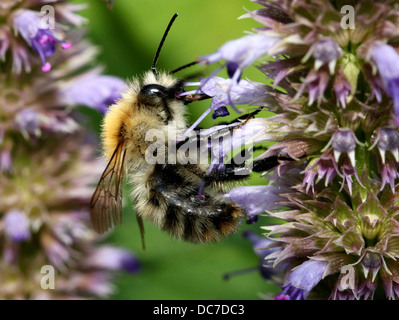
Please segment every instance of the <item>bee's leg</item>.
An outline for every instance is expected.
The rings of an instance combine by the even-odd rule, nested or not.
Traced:
[[[255,161],[249,164],[247,162],[251,155],[247,150],[242,150],[242,152],[232,159],[230,163],[225,164],[222,159],[213,164],[206,172],[199,166],[195,164],[186,164],[184,167],[199,177],[207,184],[215,182],[221,182],[236,181],[244,179],[250,176],[251,172],[263,172],[271,170],[280,164],[280,161],[294,160],[288,157],[273,156]],[[197,133],[197,135],[189,138],[177,144],[177,148],[185,144],[188,149],[190,144],[192,148],[196,148],[200,152],[206,152],[211,153],[210,147],[206,143],[207,138]],[[226,134],[226,130],[221,130],[223,131],[213,133],[221,138]],[[253,151],[260,148],[265,149],[265,146],[256,146],[251,150]],[[205,149],[209,148],[208,150],[204,150],[204,138],[205,140]]]
[[[205,190],[203,200],[197,197],[199,185],[198,181],[187,175],[187,166],[178,164],[173,165],[169,164],[164,165],[156,164],[148,180],[148,191],[143,194],[145,196],[137,198],[143,205],[137,207],[144,208],[142,214],[152,220],[161,229],[180,239],[196,243],[202,243],[221,238],[236,231],[239,222],[245,213],[243,209],[227,200],[220,197],[214,197]]]
[[[203,180],[208,184],[214,182],[219,182],[238,181],[247,178],[253,172],[263,172],[268,171],[274,168],[280,164],[280,160],[293,160],[288,158],[279,158],[276,156],[275,156],[255,161],[249,165],[244,163],[245,164],[237,164],[233,161],[229,164],[224,165],[224,168],[220,169],[213,170],[209,173],[203,176]]]

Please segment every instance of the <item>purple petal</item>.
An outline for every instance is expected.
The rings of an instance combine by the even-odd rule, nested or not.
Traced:
[[[355,150],[357,142],[356,137],[352,130],[345,128],[340,128],[334,133],[332,138],[331,140],[331,144],[334,150],[335,151],[341,153],[347,152],[347,153],[352,151]]]
[[[107,111],[109,106],[116,102],[120,98],[125,87],[125,82],[119,78],[112,76],[104,76],[100,75],[100,76],[91,77],[76,81],[68,88],[63,93],[66,100],[71,104],[88,106],[97,110],[103,113]]]
[[[241,80],[237,83],[231,79],[226,79],[219,77],[214,77],[201,80],[200,90],[205,94],[212,97],[211,109],[216,110],[231,104],[232,101],[235,104],[252,104],[264,98],[266,94],[266,89],[264,85],[259,83]]]
[[[275,300],[305,300],[306,298],[304,292],[304,290],[302,289],[297,288],[291,285],[287,285],[282,287],[283,290],[281,294],[276,297]]]
[[[227,108],[223,106],[219,108],[214,111],[212,115],[212,119],[215,119],[219,117],[224,117],[229,115],[230,114]]]
[[[308,260],[292,271],[283,287],[283,295],[289,295],[292,300],[301,300],[305,299],[310,292],[322,279],[329,262],[317,260]]]
[[[39,130],[40,126],[40,117],[37,112],[31,109],[26,109],[17,113],[16,117],[15,118],[15,123],[19,130],[25,132],[29,133],[34,134]]]
[[[104,246],[99,248],[92,252],[84,263],[88,267],[97,269],[116,270],[123,270],[134,273],[138,271],[140,266],[138,261],[136,257],[130,252],[126,250],[109,246]]]
[[[0,151],[0,173],[7,172],[12,172],[13,168],[11,153],[9,149],[6,148]]]
[[[240,67],[235,70],[243,69],[251,64],[264,55],[268,53],[270,49],[280,41],[280,38],[268,36],[263,34],[251,34],[238,39],[229,41],[219,48],[216,53],[201,57],[200,60],[206,63],[214,63],[224,59],[228,62],[234,62]]]
[[[273,241],[268,239],[264,236],[260,236],[251,231],[247,231],[243,233],[243,236],[249,240],[253,243],[253,249],[256,254],[261,258],[263,258],[270,254],[273,250],[274,249],[265,249],[265,246],[266,247],[272,243],[273,243]]]
[[[399,119],[399,55],[395,49],[391,46],[383,43],[379,43],[373,46],[371,50],[371,54],[377,66],[380,77],[381,76],[385,89],[394,101],[394,107],[396,118]]]
[[[31,39],[35,37],[37,33],[41,26],[41,20],[39,16],[39,13],[31,10],[22,9],[14,18],[14,27],[31,46]]]
[[[25,213],[21,211],[17,210],[13,210],[6,213],[4,219],[4,228],[5,234],[8,240],[15,243],[21,242],[29,240],[31,235],[30,228],[29,220]]]
[[[239,64],[235,62],[227,62],[227,64],[226,64],[228,76],[232,79],[239,68]],[[238,82],[240,79],[241,74],[237,80]]]
[[[56,42],[61,43],[63,49],[68,49],[71,45],[55,37],[50,29],[46,29],[42,27],[41,19],[38,13],[34,11],[28,10],[23,9],[14,19],[14,27],[21,35],[25,40],[39,55],[41,59],[43,64],[42,69],[45,72],[49,71],[51,67],[50,63],[45,60],[48,57],[54,54],[56,49],[55,44]]]
[[[243,187],[237,187],[229,191],[226,196],[232,201],[245,208],[249,217],[257,215],[263,213],[268,210],[273,210],[282,206],[276,203],[283,199],[278,195],[279,189],[275,186],[245,186]]]
[[[398,149],[399,147],[399,134],[394,128],[388,127],[383,127],[378,130],[376,140],[378,148],[385,151]]]
[[[318,60],[323,63],[327,63],[336,60],[342,55],[341,50],[337,43],[334,40],[330,39],[324,39],[315,43],[312,48],[313,50],[313,55],[316,60]]]

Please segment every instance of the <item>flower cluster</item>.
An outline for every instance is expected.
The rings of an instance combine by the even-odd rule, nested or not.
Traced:
[[[232,190],[226,195],[255,214],[267,212],[271,216],[287,222],[265,227],[266,236],[271,242],[267,246],[271,252],[265,259],[285,274],[279,299],[297,299],[316,298],[344,299],[399,298],[399,217],[397,184],[399,153],[399,4],[392,0],[377,1],[363,0],[344,3],[352,10],[342,13],[343,2],[331,0],[251,0],[264,7],[246,14],[242,18],[252,18],[264,25],[245,37],[227,42],[214,53],[199,58],[200,63],[207,64],[223,61],[223,65],[208,78],[201,80],[198,90],[214,98],[211,109],[224,111],[217,114],[226,115],[228,105],[237,111],[236,104],[247,104],[274,112],[273,116],[263,119],[264,129],[258,129],[257,141],[275,143],[253,162],[276,159],[269,181],[270,185],[261,187],[240,187],[240,191]],[[265,89],[265,85],[241,79],[243,72],[252,64],[273,81],[273,87]],[[215,75],[222,68],[226,68],[231,79],[220,79]],[[210,92],[208,83],[215,83]]]
[[[113,290],[112,281],[114,272],[120,270],[135,272],[140,268],[137,259],[133,254],[124,249],[98,244],[102,238],[93,232],[89,220],[89,202],[104,164],[96,160],[94,147],[90,145],[91,133],[83,129],[80,123],[84,120],[75,107],[79,105],[90,107],[102,112],[120,96],[124,82],[116,77],[101,75],[101,68],[92,65],[98,50],[84,39],[84,32],[79,28],[85,20],[76,13],[84,7],[64,1],[12,1],[0,2],[0,194],[2,200],[0,206],[0,252],[1,258],[0,299],[56,299],[109,297]],[[43,267],[51,267],[54,272],[54,290],[47,290],[43,283]]]

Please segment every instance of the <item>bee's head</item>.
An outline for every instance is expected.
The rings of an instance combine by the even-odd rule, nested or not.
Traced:
[[[161,98],[166,96],[167,94],[167,88],[161,85],[157,84],[150,84],[142,87],[139,94],[143,96],[156,97],[157,97]]]
[[[184,83],[182,80],[178,80],[172,76],[165,73],[160,73],[156,79],[152,72],[147,72],[137,89],[137,100],[139,108],[144,109],[148,112],[156,114],[162,117],[166,121],[173,120],[174,114],[184,108],[185,98],[179,96],[185,90],[183,89]]]
[[[138,98],[139,102],[149,105],[156,105],[160,103],[164,103],[173,100],[183,100],[180,96],[181,93],[184,92],[184,81],[178,80],[172,76],[165,73],[162,73],[157,76],[157,79],[150,71],[145,75],[141,84],[140,89],[138,93]]]

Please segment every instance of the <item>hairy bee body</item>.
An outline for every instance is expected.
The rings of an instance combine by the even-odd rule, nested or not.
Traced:
[[[150,129],[162,130],[166,138],[172,133],[175,137],[186,129],[186,122],[185,117],[186,109],[184,103],[175,99],[169,99],[166,103],[160,99],[152,99],[140,93],[143,87],[150,85],[159,85],[166,88],[170,88],[177,84],[176,90],[179,90],[177,81],[172,77],[166,74],[160,74],[157,80],[152,72],[147,72],[141,81],[135,78],[129,85],[129,86],[119,102],[111,106],[105,116],[102,128],[102,138],[105,157],[109,162],[122,136],[125,140],[126,147],[129,151],[127,154],[127,161],[132,168],[139,167],[145,164],[145,152],[152,141],[146,141],[145,136]],[[180,132],[174,132],[175,129]]]
[[[185,117],[186,108],[185,101],[178,95],[183,91],[182,82],[167,74],[155,75],[151,72],[147,72],[141,81],[134,80],[120,101],[110,107],[103,122],[102,133],[104,152],[108,165],[93,196],[91,216],[94,228],[101,233],[121,222],[122,180],[126,177],[132,188],[131,194],[138,217],[148,219],[159,228],[169,233],[176,238],[195,243],[203,243],[221,238],[235,231],[240,220],[245,213],[243,209],[227,200],[208,187],[203,190],[201,198],[199,193],[207,168],[198,164],[181,164],[177,155],[175,163],[168,163],[167,157],[164,163],[149,163],[146,158],[146,151],[154,142],[145,137],[150,130],[156,130],[164,135],[165,139],[164,143],[167,150],[169,144],[176,144],[176,140],[187,128]]]

